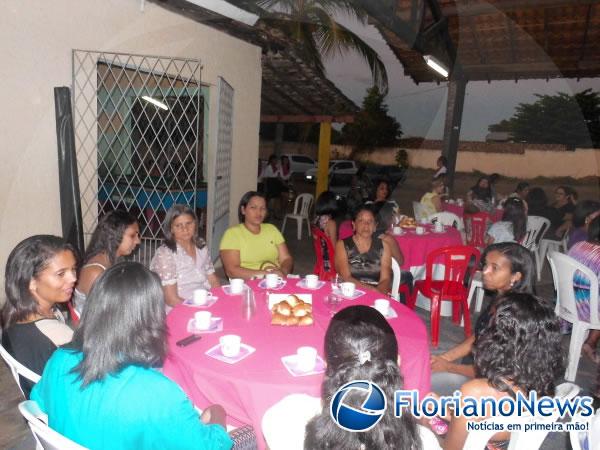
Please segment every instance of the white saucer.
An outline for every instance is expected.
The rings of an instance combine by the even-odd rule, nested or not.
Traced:
[[[193,302],[193,299],[188,299],[184,300],[182,304],[189,307],[204,308],[206,308],[212,306],[218,299],[218,297],[211,294],[211,295],[207,296],[207,302],[204,304],[197,304]]]
[[[237,293],[232,293],[231,290],[230,285],[226,285],[222,286],[222,289],[225,294],[229,296],[234,295],[241,295],[245,292],[248,287],[245,283],[244,286],[241,292]]]
[[[397,312],[390,306],[388,309],[388,312],[385,314],[383,314],[385,318],[390,319],[397,318],[398,316]],[[375,309],[376,309],[375,306],[376,305],[370,305]]]
[[[325,281],[318,280],[316,286],[314,287],[309,287],[306,285],[306,281],[307,280],[303,279],[296,284],[296,286],[304,289],[313,290],[317,290],[323,287],[326,283]]]
[[[278,284],[274,287],[268,287],[267,285],[267,281],[268,280],[264,279],[259,282],[258,287],[262,289],[269,289],[278,290],[282,288],[286,285],[286,280],[282,280],[278,281]]]
[[[365,291],[360,290],[356,288],[352,296],[345,296],[340,289],[333,288],[331,292],[342,297],[346,299],[353,300],[365,294]]]
[[[223,362],[230,364],[234,364],[244,359],[249,356],[256,351],[256,349],[244,343],[240,343],[240,353],[234,357],[228,357],[222,354],[220,343],[216,345],[204,353],[208,356]]]
[[[211,326],[207,329],[200,329],[196,328],[195,323],[195,318],[190,318],[187,325],[187,332],[196,334],[209,333],[215,333],[219,332],[223,330],[223,319],[219,317],[211,317]]]
[[[314,368],[308,371],[304,371],[297,367],[297,353],[292,355],[282,357],[281,360],[284,366],[292,376],[296,377],[303,376],[318,374],[325,372],[326,366],[325,362],[321,357],[317,355],[316,363]]]

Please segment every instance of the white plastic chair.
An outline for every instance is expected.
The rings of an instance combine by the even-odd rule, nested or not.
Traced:
[[[572,422],[589,423],[589,427],[588,431],[580,431],[574,430],[569,432],[569,436],[572,450],[582,450],[586,449],[591,450],[597,450],[600,446],[600,407],[593,416],[584,417],[579,414],[572,417]],[[587,444],[585,447],[581,444]]]
[[[526,415],[498,416],[487,419],[479,423],[489,423],[502,424],[517,423],[521,424],[522,430],[511,432],[508,450],[536,450],[540,448],[549,431],[535,431],[531,430],[525,431],[525,424],[534,422],[541,424],[550,424],[561,418],[556,408],[551,415],[547,417]],[[478,431],[469,431],[463,450],[480,450],[486,447],[487,443],[493,435],[497,433],[491,426],[492,430]],[[572,383],[564,383],[556,387],[556,397],[567,399],[572,398],[578,394],[580,390],[579,386]]]
[[[528,216],[527,221],[526,233],[521,243],[525,247],[534,253],[536,262],[537,280],[540,281],[541,277],[541,267],[544,263],[540,259],[539,245],[544,235],[550,226],[550,221],[544,217],[538,216]]]
[[[482,272],[478,269],[474,274],[472,278],[470,283],[470,287],[468,295],[468,299],[469,311],[473,311],[477,312],[481,311],[484,294]],[[472,300],[474,295],[476,295],[476,302],[474,310],[472,304]],[[464,316],[461,320],[461,326],[464,326]]]
[[[391,292],[391,297],[396,300],[400,301],[399,289],[401,281],[401,270],[399,265],[397,261],[392,256],[391,263],[393,275],[392,285]]]
[[[540,256],[540,266],[538,270],[540,274],[543,267],[546,261],[548,253],[552,251],[557,251],[563,253],[567,253],[568,248],[569,230],[566,231],[563,237],[560,241],[549,239],[542,239],[540,242],[538,251]],[[538,279],[539,282],[539,276]]]
[[[427,214],[423,205],[419,202],[417,202],[413,201],[412,203],[415,220],[420,221],[424,219],[426,220],[427,218]]]
[[[44,450],[86,450],[86,448],[76,443],[50,428],[47,424],[47,417],[40,409],[36,402],[31,400],[27,400],[22,402],[18,405],[19,411],[26,420],[32,432]]]
[[[574,381],[576,377],[582,346],[590,329],[600,329],[600,322],[598,312],[598,280],[596,274],[587,267],[568,256],[557,252],[550,252],[548,257],[553,277],[555,289],[557,293],[556,314],[562,318],[573,324],[570,343],[567,370],[564,378],[569,381]],[[590,315],[590,322],[579,320],[576,304],[573,282],[573,276],[576,271],[580,271],[590,282],[590,301],[589,305]]]
[[[282,226],[282,235],[284,231],[288,217],[289,218],[297,221],[297,239],[301,241],[302,233],[302,225],[304,220],[306,220],[308,235],[311,236],[309,214],[310,208],[314,199],[313,195],[309,193],[304,193],[297,196],[294,207],[294,212],[285,215]]]
[[[19,376],[23,377],[35,384],[40,380],[41,376],[29,369],[12,357],[4,347],[0,345],[0,354],[8,366],[19,388],[25,397],[25,395],[21,387],[20,382]]]
[[[444,212],[434,213],[427,218],[430,223],[439,222],[446,226],[452,226],[456,228],[460,231],[464,231],[464,223],[462,219],[457,215],[451,212],[442,211]]]

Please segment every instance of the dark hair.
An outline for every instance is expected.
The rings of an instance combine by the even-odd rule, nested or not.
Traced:
[[[548,199],[546,194],[544,190],[539,187],[534,187],[529,190],[529,192],[526,197],[526,201],[527,201],[530,213],[538,211],[548,206]]]
[[[523,191],[529,187],[531,185],[527,182],[523,181],[521,182],[519,182],[516,187],[515,192],[519,193]]]
[[[578,197],[576,190],[569,186],[561,185],[556,188],[557,189],[562,189],[565,193],[571,203],[575,203]]]
[[[392,192],[391,191],[391,187],[390,182],[386,179],[380,179],[376,184],[373,193],[373,200],[376,200],[377,191],[379,187],[381,184],[385,184],[387,188],[387,194],[385,198],[385,200],[389,198]]]
[[[440,162],[441,162],[442,166],[447,166],[448,162],[446,157],[444,156],[440,156],[437,161]]]
[[[179,217],[183,215],[188,215],[192,217],[196,225],[194,230],[193,243],[199,248],[203,248],[207,245],[204,240],[198,236],[198,227],[199,225],[197,217],[194,211],[186,205],[180,204],[174,204],[167,212],[163,225],[164,243],[171,251],[176,252],[177,248],[177,244],[171,230],[173,222]]]
[[[164,296],[159,277],[138,262],[121,262],[107,269],[92,286],[77,329],[74,334],[73,341],[64,347],[83,352],[83,359],[71,372],[78,373],[84,387],[95,381],[101,380],[108,375],[115,374],[129,365],[136,365],[144,367],[157,367],[162,365],[167,352]]]
[[[268,159],[268,163],[266,164],[271,164],[272,161],[277,161],[278,159],[277,155],[273,154],[271,154]]]
[[[367,449],[388,448],[392,442],[395,449],[407,450],[421,448],[421,443],[416,424],[412,416],[405,414],[398,418],[391,414],[385,414],[379,423],[369,431],[361,433],[355,433],[344,430],[334,423],[329,412],[329,406],[336,391],[345,384],[354,380],[368,380],[378,385],[384,392],[387,399],[393,399],[395,390],[402,389],[403,379],[398,366],[398,347],[394,331],[384,317],[376,309],[362,305],[354,305],[339,311],[331,320],[325,336],[325,355],[327,366],[322,388],[323,411],[306,425],[305,449],[333,448],[356,449],[362,446]],[[345,397],[345,402],[359,408],[366,398],[359,393],[351,393]],[[370,353],[370,358],[361,364],[358,354],[365,354]]]
[[[535,262],[531,251],[517,243],[508,242],[498,243],[489,245],[485,250],[482,259],[485,262],[487,256],[490,252],[495,251],[501,253],[509,262],[511,266],[511,273],[521,273],[521,279],[514,284],[511,289],[512,292],[534,294]]]
[[[339,212],[339,206],[336,197],[335,193],[331,191],[323,191],[319,196],[315,204],[315,215],[320,216],[325,215],[329,215],[335,219]]]
[[[485,201],[490,201],[492,197],[491,184],[489,177],[483,176],[478,179],[477,183],[471,188],[471,190],[475,198]],[[480,182],[484,180],[488,180],[488,188],[483,188],[479,186]]]
[[[497,304],[495,313],[487,326],[480,335],[473,349],[475,370],[478,377],[486,378],[491,386],[500,391],[514,396],[513,388],[520,388],[526,393],[536,391],[538,396],[555,395],[555,381],[564,375],[564,355],[561,343],[559,320],[552,307],[543,300],[530,294],[510,292],[504,295]]]
[[[510,222],[512,225],[514,240],[518,242],[522,240],[526,233],[527,217],[523,200],[517,197],[509,197],[504,204],[504,210],[502,218],[502,221]]]
[[[385,202],[379,209],[376,216],[377,228],[376,233],[380,234],[385,232],[390,227],[393,222],[394,216],[394,205],[391,203]]]
[[[20,242],[9,254],[5,270],[5,285],[6,301],[2,310],[3,329],[7,328],[13,324],[26,319],[38,310],[38,303],[29,290],[31,280],[39,275],[48,265],[51,259],[63,251],[70,251],[77,260],[78,254],[74,247],[62,238],[51,235],[34,235]]]
[[[351,220],[354,222],[357,218],[360,213],[364,211],[370,212],[373,216],[375,219],[377,215],[375,211],[374,212],[374,207],[370,204],[362,204],[357,207],[352,213]]]
[[[600,244],[600,216],[596,216],[589,224],[588,227],[588,236],[587,241],[598,244]]]
[[[244,194],[240,200],[238,207],[238,217],[239,223],[244,223],[244,216],[242,213],[242,207],[245,208],[253,197],[259,197],[266,201],[266,197],[261,193],[254,191],[249,191]]]
[[[586,218],[591,214],[599,210],[600,210],[600,202],[592,200],[585,200],[576,204],[573,214],[573,218],[572,222],[574,227],[584,227]]]
[[[85,253],[84,262],[89,261],[92,257],[105,252],[111,264],[115,264],[117,250],[122,241],[124,233],[127,227],[136,223],[136,218],[127,211],[117,209],[108,213],[98,220],[98,224],[91,237]]]
[[[495,183],[501,178],[500,174],[496,173],[492,173],[488,178],[490,184],[494,184]]]

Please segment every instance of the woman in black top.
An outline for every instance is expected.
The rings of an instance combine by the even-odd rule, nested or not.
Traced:
[[[349,238],[337,242],[335,254],[336,270],[343,280],[353,282],[357,285],[376,290],[384,294],[389,293],[391,286],[391,250],[388,244],[375,236],[376,224],[375,215],[370,207],[366,205],[359,208],[354,215],[353,222],[354,235]]]

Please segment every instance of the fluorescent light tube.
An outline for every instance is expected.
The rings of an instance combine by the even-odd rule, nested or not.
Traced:
[[[445,78],[447,78],[449,73],[448,69],[440,62],[432,56],[430,55],[423,55],[424,60],[425,60],[427,65],[439,74],[443,76]]]
[[[164,103],[160,101],[149,96],[142,96],[141,98],[150,103],[164,110],[169,110],[168,106]]]

